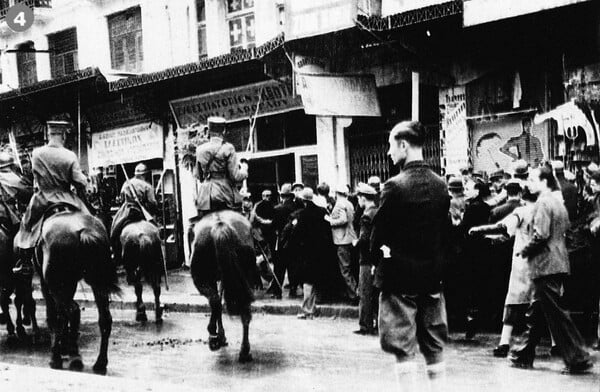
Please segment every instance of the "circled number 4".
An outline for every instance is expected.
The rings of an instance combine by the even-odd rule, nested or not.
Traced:
[[[23,27],[24,26],[25,26],[27,22],[25,17],[25,13],[23,12],[19,12],[13,21],[16,24],[18,24]]]

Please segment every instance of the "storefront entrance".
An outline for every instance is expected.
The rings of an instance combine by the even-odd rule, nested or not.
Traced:
[[[260,195],[264,189],[270,189],[275,195],[278,190],[280,185],[284,183],[293,183],[295,176],[295,164],[294,153],[286,154],[260,158],[251,159],[248,181],[248,188],[254,201],[260,200]]]

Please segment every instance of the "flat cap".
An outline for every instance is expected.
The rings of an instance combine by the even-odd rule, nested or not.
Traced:
[[[356,190],[359,195],[377,195],[377,192],[375,188],[367,184],[361,182],[357,185]]]

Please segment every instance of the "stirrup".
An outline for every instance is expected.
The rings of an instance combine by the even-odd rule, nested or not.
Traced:
[[[32,275],[33,273],[34,272],[32,267],[31,266],[27,266],[22,264],[22,265],[12,268],[13,275],[14,274],[16,274],[26,276]]]

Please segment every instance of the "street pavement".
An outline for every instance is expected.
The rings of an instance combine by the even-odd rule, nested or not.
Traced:
[[[108,376],[94,376],[90,369],[96,357],[99,342],[95,308],[87,308],[82,312],[81,351],[86,368],[83,373],[48,370],[49,346],[47,338],[34,346],[8,341],[4,328],[0,329],[0,390],[13,391],[186,391],[190,390],[203,391],[395,391],[395,378],[392,370],[393,358],[381,351],[377,337],[353,335],[352,331],[357,327],[356,321],[347,318],[323,317],[312,320],[299,320],[292,316],[256,314],[250,327],[250,337],[254,362],[240,365],[237,358],[241,337],[241,324],[238,318],[223,317],[229,345],[218,352],[211,352],[206,344],[208,315],[200,313],[168,313],[162,326],[153,324],[153,314],[149,313],[149,322],[144,325],[134,322],[134,310],[113,310],[114,321],[109,352]],[[506,359],[493,358],[490,353],[497,340],[495,335],[481,335],[474,344],[458,340],[459,335],[453,335],[454,339],[447,348],[448,377],[448,391],[508,391],[547,392],[558,391],[581,392],[600,391],[600,370],[598,364],[590,374],[579,376],[561,375],[560,370],[563,365],[559,359],[548,357],[548,347],[542,347],[534,371],[511,368]],[[38,316],[43,324],[43,309],[38,307]],[[600,354],[594,351],[594,359],[598,361]]]

